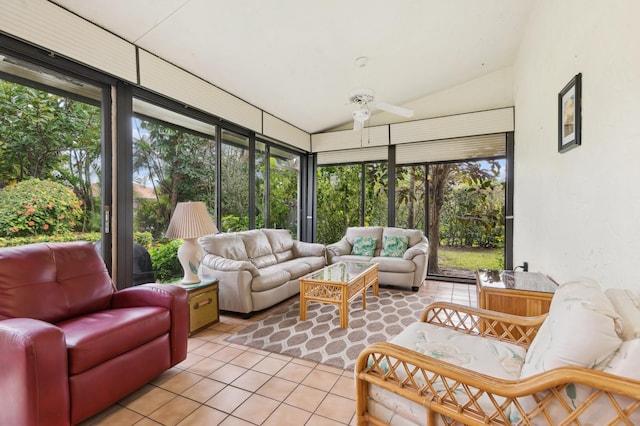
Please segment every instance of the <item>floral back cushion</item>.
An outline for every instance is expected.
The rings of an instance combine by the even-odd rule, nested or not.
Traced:
[[[361,237],[359,236],[354,238],[354,243],[351,254],[354,255],[373,257],[375,251],[377,239],[372,237]]]
[[[402,257],[407,249],[409,240],[408,236],[383,236],[383,251],[382,256],[389,257]]]

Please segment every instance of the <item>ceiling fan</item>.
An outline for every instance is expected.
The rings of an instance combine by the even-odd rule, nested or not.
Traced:
[[[412,110],[402,107],[375,100],[375,90],[366,88],[364,89],[356,89],[351,92],[349,99],[350,103],[355,104],[357,107],[352,114],[354,121],[353,131],[360,131],[364,126],[364,122],[370,118],[371,113],[371,109],[375,108],[384,111],[405,117],[412,117],[414,113]]]

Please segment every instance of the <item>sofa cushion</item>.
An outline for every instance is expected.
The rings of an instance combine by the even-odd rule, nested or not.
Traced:
[[[299,258],[301,259],[293,259],[279,264],[278,266],[289,273],[291,280],[299,278],[313,271],[309,263],[304,260],[305,259]]]
[[[239,232],[238,234],[243,241],[249,259],[255,259],[267,255],[273,254],[272,248],[266,235],[262,230],[252,230],[248,231]]]
[[[373,226],[375,227],[348,227],[345,234],[345,238],[350,245],[353,246],[356,237],[366,237],[375,238],[378,243],[378,248],[382,242],[382,227]]]
[[[625,340],[634,339],[640,337],[640,313],[638,297],[633,291],[627,289],[615,288],[608,288],[605,292],[616,312],[620,315],[622,322],[622,331],[619,336]]]
[[[608,396],[603,394],[595,395],[593,388],[580,384],[568,385],[561,397],[573,407],[585,401],[590,397],[595,398],[577,420],[583,421],[583,424],[596,425],[609,424],[613,418],[616,418],[616,410]],[[623,342],[618,350],[602,371],[607,373],[633,380],[640,380],[640,339],[631,339]],[[555,400],[545,409],[553,424],[559,424],[565,419],[567,411],[561,402]],[[615,403],[620,405],[623,409],[636,402],[630,398],[615,395]],[[530,397],[519,399],[524,407],[533,407],[537,403]],[[640,412],[636,411],[629,416],[633,424],[640,424]],[[510,419],[514,424],[521,420],[514,409]],[[541,420],[539,424],[548,424]]]
[[[615,356],[609,362],[603,371],[607,373],[633,380],[640,380],[640,339],[631,339],[623,342]],[[588,419],[589,423],[594,425],[607,424],[616,416],[616,410],[607,396],[603,395],[599,395],[595,401],[591,404],[585,412],[584,418]],[[637,402],[628,397],[618,396],[614,396],[615,402],[620,405],[623,409]],[[630,415],[630,419],[634,425],[640,424],[640,412],[636,410]]]
[[[289,260],[293,259],[295,257],[294,254],[293,250],[286,250],[286,251],[274,253],[277,263],[282,263]]]
[[[322,268],[326,266],[326,259],[322,256],[308,256],[310,257],[299,258],[299,260],[304,262],[308,264],[310,267],[312,272]]]
[[[378,270],[381,272],[410,273],[414,272],[416,268],[416,265],[413,261],[400,258],[390,257],[375,257],[371,259],[372,263],[378,263]]]
[[[616,365],[616,357],[623,344],[617,333],[621,330],[619,318],[608,298],[595,280],[583,280],[564,284],[557,289],[551,303],[549,314],[530,347],[522,371],[523,378],[539,372],[546,371],[558,367],[573,365],[607,371],[612,364]],[[559,395],[563,400],[555,399],[544,409],[552,424],[559,424],[567,415],[566,406],[576,407],[585,402],[593,392],[593,388],[580,384],[571,384],[562,390]],[[610,401],[602,395],[576,420],[591,424],[607,424],[612,415]],[[530,396],[519,398],[519,402],[526,411],[532,409],[538,403]],[[517,410],[512,410],[510,419],[514,424],[521,420]],[[540,393],[537,398],[544,398],[547,393]],[[541,419],[540,424],[548,424]]]
[[[382,231],[383,238],[386,236],[397,236],[408,237],[408,247],[412,247],[422,241],[423,235],[424,235],[422,231],[414,229],[407,229],[391,227],[384,227]]]
[[[346,255],[334,256],[332,260],[332,264],[334,264],[340,262],[362,262],[366,263],[371,261],[374,258],[369,256],[364,256],[348,254]]]
[[[56,325],[63,330],[68,351],[68,362],[70,375],[81,373],[146,343],[170,331],[170,311],[164,308],[146,306],[141,307],[114,309],[107,310],[81,316],[60,322]]]
[[[430,357],[477,372],[509,380],[513,380],[519,377],[525,354],[525,349],[517,345],[492,339],[471,335],[435,325],[421,322],[414,322],[393,338],[389,342]],[[376,386],[372,386],[371,397],[393,411],[392,417],[396,419],[396,413],[405,418],[419,417],[423,423],[425,419],[412,410],[403,413],[403,399],[393,395],[382,393]],[[446,389],[450,384],[443,383],[441,378],[434,375],[427,376],[415,375],[418,386],[425,386],[427,380],[431,381],[434,388],[439,391]],[[494,404],[486,394],[479,398],[479,403],[483,409],[490,411]],[[406,372],[401,369],[395,370],[399,380],[406,379]],[[463,402],[465,397],[463,392],[456,392],[456,398]],[[380,366],[386,373],[388,366],[384,360]],[[390,358],[388,362],[395,363],[395,358]],[[401,422],[397,424],[415,424]]]
[[[254,277],[251,283],[251,291],[256,292],[265,291],[282,285],[290,280],[290,276],[289,272],[281,268],[280,265],[273,265],[260,270],[260,276]]]
[[[219,233],[200,237],[198,241],[201,246],[206,252],[232,260],[248,260],[248,255],[246,251],[244,242],[241,238],[238,233]]]
[[[409,236],[402,236],[384,235],[383,238],[383,248],[380,256],[387,257],[397,257],[402,258],[408,246]]]
[[[633,340],[624,341],[617,352],[604,369],[604,372],[634,380],[640,380],[640,339],[631,339]]]
[[[389,342],[408,348],[413,351],[459,366],[494,377],[506,379],[519,379],[526,351],[521,346],[492,339],[471,335],[436,325],[420,322],[413,322],[398,335]]]
[[[372,237],[367,237],[357,236],[356,238],[355,236],[351,254],[359,256],[368,256],[370,257],[374,255],[376,247],[377,239]]]
[[[262,231],[266,236],[271,246],[271,251],[275,254],[292,250],[293,246],[293,239],[289,230],[285,229],[262,229]]]
[[[563,366],[578,366],[597,369],[602,369],[620,346],[622,342],[617,333],[622,329],[619,315],[614,310],[607,297],[596,282],[589,280],[585,280],[563,284],[557,289],[552,300],[548,316],[528,349],[526,360],[522,370],[522,378]]]
[[[255,258],[251,258],[250,261],[251,262],[257,267],[255,268],[261,269],[270,266],[275,265],[279,262],[274,254],[267,254],[269,255],[262,256]]]
[[[312,243],[301,241],[295,240],[293,245],[293,249],[294,257],[324,257],[325,253],[325,245],[318,243]]]

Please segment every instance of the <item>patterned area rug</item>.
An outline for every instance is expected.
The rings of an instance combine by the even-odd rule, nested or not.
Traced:
[[[418,320],[425,306],[432,302],[432,298],[411,292],[389,289],[380,289],[377,297],[367,293],[366,310],[362,310],[362,298],[358,297],[350,303],[349,325],[347,329],[340,328],[339,312],[337,306],[309,301],[306,321],[299,321],[299,300],[278,310],[268,317],[227,338],[226,341],[298,358],[309,360],[348,370],[353,369],[358,355],[368,345],[375,342],[386,341],[400,333],[406,325]]]

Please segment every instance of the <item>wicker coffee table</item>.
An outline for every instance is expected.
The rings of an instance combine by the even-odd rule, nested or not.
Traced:
[[[378,265],[374,263],[354,262],[338,262],[300,278],[300,317],[302,321],[306,320],[307,308],[307,302],[312,301],[334,304],[338,306],[340,314],[340,327],[348,328],[348,311],[349,303],[362,293],[362,307],[366,310],[366,292],[369,287],[373,287],[373,295],[378,296]]]

